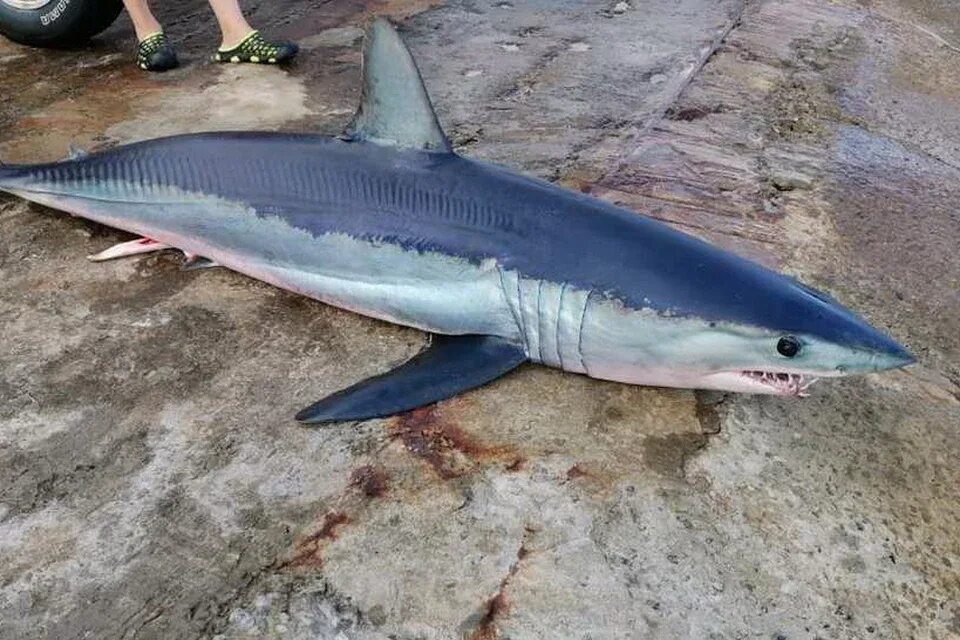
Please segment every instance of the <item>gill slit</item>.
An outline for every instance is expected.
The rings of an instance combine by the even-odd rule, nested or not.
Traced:
[[[559,363],[560,363],[560,369],[564,370],[563,356],[560,341],[560,327],[562,319],[563,309],[563,303],[564,295],[567,285],[566,283],[561,283],[561,290],[557,307],[555,327],[555,346]]]
[[[586,374],[590,375],[584,360],[582,348],[583,344],[583,330],[585,323],[585,319],[590,301],[594,294],[592,289],[585,297],[578,330],[578,342],[577,353],[580,360],[581,367]]]
[[[520,307],[521,302],[519,297],[520,293],[519,280],[518,276],[517,292],[518,296],[517,302],[518,308],[516,312],[513,306],[510,302],[508,293],[506,291],[506,286],[502,269],[498,264],[497,270],[501,285],[501,289],[506,303],[520,332],[520,336],[525,352],[527,349],[527,338],[524,320],[522,310]]]
[[[542,346],[543,342],[542,319],[541,303],[542,297],[541,295],[543,280],[538,280],[537,301],[537,324],[538,346],[538,352],[539,362],[543,362],[543,355]]]

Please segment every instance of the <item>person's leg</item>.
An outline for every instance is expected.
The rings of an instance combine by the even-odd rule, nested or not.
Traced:
[[[167,41],[160,24],[153,15],[149,8],[147,0],[122,0],[133,22],[138,42],[136,64],[142,69],[152,71],[165,71],[179,66],[175,52]]]
[[[222,45],[214,57],[217,62],[247,62],[272,64],[285,62],[296,55],[298,48],[295,44],[283,42],[279,43],[268,42],[248,23],[239,6],[238,0],[208,0],[217,18],[222,34]]]
[[[149,8],[147,0],[123,0],[126,9],[133,23],[138,41],[143,41],[148,37],[162,31],[162,27],[153,15]]]
[[[238,45],[254,31],[245,18],[239,6],[238,0],[208,0],[217,18],[222,34],[221,49],[226,50],[234,48]]]

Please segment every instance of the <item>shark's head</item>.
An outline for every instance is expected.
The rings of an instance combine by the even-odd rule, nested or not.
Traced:
[[[717,280],[710,295],[701,295],[704,305],[692,310],[632,309],[613,299],[596,296],[589,302],[582,335],[582,351],[585,368],[592,376],[646,385],[725,390],[737,392],[802,396],[816,379],[868,373],[907,366],[916,359],[903,347],[848,310],[830,297],[783,276],[752,266],[734,283]]]
[[[914,357],[903,347],[827,296],[796,283],[790,283],[793,302],[790,306],[798,322],[783,326],[759,324],[755,325],[707,323],[711,331],[702,335],[702,348],[712,354],[705,360],[712,365],[698,372],[699,379],[696,387],[740,392],[804,396],[811,384],[820,378],[862,374],[903,367],[916,361]]]

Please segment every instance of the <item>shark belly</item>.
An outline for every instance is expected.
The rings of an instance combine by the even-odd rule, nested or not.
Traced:
[[[145,199],[133,202],[16,190],[15,195],[110,226],[147,237],[209,259],[225,267],[279,287],[360,314],[435,333],[496,335],[518,343],[522,337],[503,287],[504,278],[494,261],[479,263],[457,256],[435,251],[417,251],[386,242],[376,242],[333,231],[317,235],[291,226],[280,216],[260,215],[244,204],[198,194],[185,195],[173,189],[163,189],[164,193],[152,193],[150,202]]]
[[[281,287],[360,314],[434,333],[494,335],[519,342],[520,335],[502,291],[498,269],[493,263],[477,265],[458,257],[436,252],[420,253],[390,244],[377,244],[343,234],[333,233],[311,239],[312,259],[278,260],[273,256],[262,256],[248,263],[241,257],[238,270]],[[292,238],[281,231],[279,237]]]

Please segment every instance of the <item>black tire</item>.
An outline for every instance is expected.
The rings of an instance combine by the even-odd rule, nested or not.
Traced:
[[[82,43],[110,26],[122,9],[122,0],[0,0],[0,33],[17,42],[28,45],[42,47],[71,47]]]

